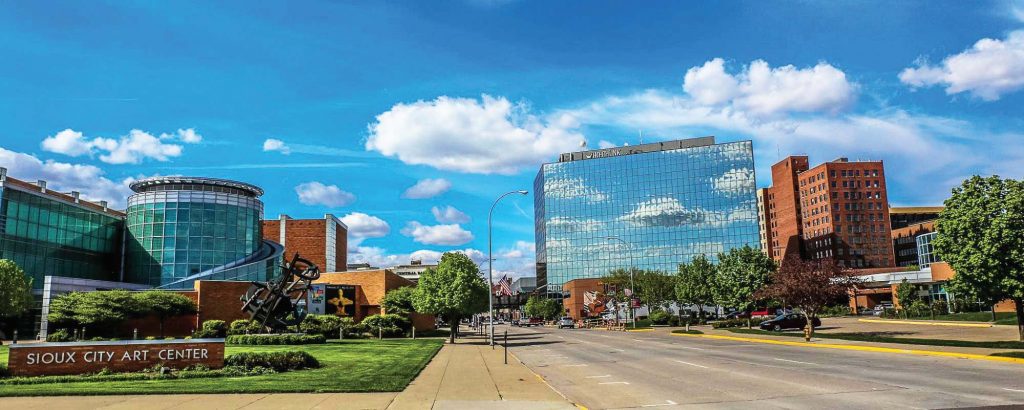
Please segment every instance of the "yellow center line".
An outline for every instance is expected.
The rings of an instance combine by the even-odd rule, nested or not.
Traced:
[[[837,344],[829,344],[787,341],[718,335],[670,333],[674,336],[693,337],[726,340],[800,347],[823,348],[888,353],[906,354],[948,357],[955,358],[1024,364],[1024,359],[998,356],[990,356],[977,354],[909,349],[902,349],[883,347]]]

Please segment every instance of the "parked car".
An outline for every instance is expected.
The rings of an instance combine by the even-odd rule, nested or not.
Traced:
[[[569,329],[575,328],[575,324],[574,320],[570,317],[562,317],[557,323],[557,325],[559,329],[566,328],[571,328]]]
[[[788,313],[790,314],[780,315],[772,319],[765,321],[760,324],[760,328],[763,330],[767,330],[780,331],[786,329],[801,329],[806,326],[807,322],[806,316],[800,313]],[[812,325],[816,328],[821,325],[821,321],[816,317],[812,319]]]
[[[735,311],[729,313],[725,315],[725,319],[745,319],[750,317],[752,316],[743,311]]]
[[[510,323],[514,326],[525,327],[538,326],[542,326],[544,322],[542,318],[522,318],[520,319],[514,320]]]

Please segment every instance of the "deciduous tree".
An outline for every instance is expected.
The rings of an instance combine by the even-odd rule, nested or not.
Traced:
[[[442,255],[437,267],[428,269],[422,274],[417,285],[413,304],[416,311],[436,315],[449,321],[451,325],[450,342],[454,343],[460,320],[464,317],[486,310],[489,288],[481,276],[477,265],[467,256],[461,253],[450,252]]]
[[[794,255],[786,258],[778,269],[771,277],[768,284],[756,293],[754,297],[781,299],[792,305],[800,308],[804,313],[807,319],[807,326],[813,335],[813,328],[812,319],[825,307],[847,297],[850,289],[857,283],[857,279],[832,259],[803,260],[798,256]]]
[[[908,310],[913,302],[916,291],[916,287],[905,278],[904,278],[896,288],[896,295],[899,306],[903,314],[904,318],[908,318]]]
[[[776,263],[763,252],[747,245],[741,248],[732,248],[727,252],[719,254],[719,261],[714,289],[716,302],[727,306],[731,306],[748,313],[752,310],[757,300],[755,293],[767,284],[771,274],[777,269]],[[748,328],[750,325],[750,321],[748,316]]]
[[[991,303],[1002,300],[1011,299],[1016,305],[1019,339],[1024,342],[1024,181],[1005,179],[995,176],[984,178],[975,175],[953,190],[952,196],[948,199],[937,223],[937,234],[933,242],[935,252],[957,273],[950,283],[953,294],[970,295]]]
[[[0,320],[9,317],[16,317],[27,311],[33,301],[31,290],[32,288],[32,281],[13,261],[6,259],[0,259]]]
[[[676,299],[684,303],[698,306],[699,320],[703,324],[705,315],[703,306],[714,303],[716,267],[705,255],[697,255],[691,262],[680,264],[675,285]]]
[[[166,319],[189,314],[195,314],[197,311],[197,305],[193,300],[179,293],[169,291],[153,290],[133,294],[140,315],[151,314],[159,320],[160,337],[164,337],[164,327]]]

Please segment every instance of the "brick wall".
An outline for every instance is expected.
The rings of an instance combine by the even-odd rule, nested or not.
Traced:
[[[768,196],[765,212],[769,212],[769,218],[771,222],[770,235],[772,242],[770,246],[770,255],[777,261],[781,261],[790,255],[801,255],[800,238],[802,234],[797,174],[808,169],[808,156],[791,156],[771,166],[773,184],[767,191]]]
[[[563,291],[568,292],[570,297],[563,299],[563,308],[568,311],[568,315],[575,320],[583,319],[584,297],[585,293],[591,291],[603,291],[603,284],[600,278],[588,278],[586,279],[575,279],[568,282],[563,285]]]

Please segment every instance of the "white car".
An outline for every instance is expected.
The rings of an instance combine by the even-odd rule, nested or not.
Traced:
[[[566,328],[571,328],[569,329],[575,328],[575,324],[574,320],[570,317],[563,317],[558,321],[557,325],[559,329]]]

